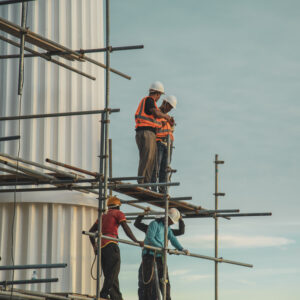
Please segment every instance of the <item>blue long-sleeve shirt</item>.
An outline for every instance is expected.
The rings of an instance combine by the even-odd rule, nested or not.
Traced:
[[[149,224],[145,239],[144,241],[145,245],[148,245],[163,248],[164,246],[164,222],[155,220],[156,221],[153,221]],[[183,248],[177,239],[174,235],[169,226],[168,228],[168,240],[170,240],[171,244],[178,250],[183,250]],[[144,249],[143,251],[143,255],[147,253],[152,254],[153,256],[154,252],[155,251]],[[161,256],[161,253],[157,253],[157,256]]]

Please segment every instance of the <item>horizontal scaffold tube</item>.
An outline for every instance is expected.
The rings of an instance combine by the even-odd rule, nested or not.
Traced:
[[[40,114],[30,115],[16,116],[4,117],[0,117],[0,121],[10,121],[15,120],[34,119],[43,118],[56,117],[75,116],[89,115],[94,114],[101,114],[105,112],[105,110],[91,110],[90,111],[86,111],[66,112],[58,113]],[[111,108],[110,113],[119,112],[120,112],[120,109],[112,109]]]
[[[58,278],[50,278],[48,279],[41,279],[23,280],[5,281],[0,282],[0,286],[12,285],[25,284],[32,284],[43,283],[54,282],[58,282]]]
[[[53,268],[63,268],[67,267],[67,264],[65,263],[60,263],[56,264],[40,264],[22,265],[14,265],[0,266],[0,270],[10,270],[27,269],[36,269]]]
[[[0,137],[0,142],[9,141],[15,140],[19,140],[20,138],[19,134],[18,136],[14,136]]]
[[[190,253],[188,254],[182,251],[167,249],[167,252],[170,254],[182,255],[187,256],[214,261],[221,263],[225,263],[253,268],[253,265],[245,263],[229,260],[221,258],[217,258],[203,255]],[[137,243],[130,241],[122,239],[114,238],[109,236],[101,235],[102,238],[104,238],[120,242],[126,244],[135,246],[139,247],[141,246]],[[165,250],[163,248],[155,247],[147,245],[143,245],[145,246],[143,247],[151,250],[161,251]],[[96,237],[99,234],[86,231],[82,231],[83,234]]]
[[[218,213],[224,213],[235,212],[239,212],[239,210],[237,209],[231,209],[233,210],[228,209],[226,210],[206,210],[200,211],[194,212],[196,211],[186,212],[182,213],[185,215],[204,215]],[[126,216],[131,216],[146,215],[150,215],[148,216],[155,215],[165,215],[165,213],[163,212],[143,212],[145,213],[137,212],[128,212],[130,213],[125,213]],[[161,200],[159,201],[163,201],[165,200]]]

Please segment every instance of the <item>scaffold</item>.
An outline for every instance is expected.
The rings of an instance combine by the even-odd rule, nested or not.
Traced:
[[[8,4],[22,2],[22,21],[20,26],[0,17],[0,30],[19,39],[20,44],[0,34],[0,39],[15,46],[20,49],[20,55],[1,55],[0,59],[14,59],[19,58],[19,75],[18,94],[22,95],[24,73],[23,66],[25,57],[40,57],[46,60],[92,80],[97,79],[93,76],[82,72],[51,57],[58,56],[69,61],[89,62],[105,69],[105,105],[103,110],[99,110],[68,112],[61,112],[46,114],[25,115],[0,117],[0,122],[17,121],[28,119],[67,117],[95,114],[101,117],[99,168],[99,172],[94,172],[48,158],[46,160],[47,165],[27,160],[0,152],[0,171],[6,174],[0,176],[0,193],[34,192],[63,190],[70,191],[74,190],[84,193],[91,193],[97,195],[98,201],[98,229],[95,234],[84,230],[83,234],[96,237],[99,250],[97,254],[97,281],[94,299],[100,299],[101,255],[101,238],[108,238],[102,234],[102,214],[106,212],[107,206],[108,193],[116,192],[131,197],[132,200],[120,200],[124,204],[138,209],[141,211],[125,213],[127,220],[133,220],[140,214],[145,215],[145,219],[153,220],[158,216],[164,216],[164,248],[157,248],[145,245],[145,248],[154,249],[163,253],[163,300],[166,300],[167,268],[167,254],[175,254],[213,261],[215,265],[215,299],[218,300],[218,263],[226,263],[246,267],[254,267],[250,264],[226,259],[219,257],[219,230],[218,218],[229,219],[233,217],[264,216],[270,216],[271,212],[241,213],[239,209],[219,209],[218,198],[226,195],[218,191],[218,166],[225,163],[215,154],[215,188],[214,192],[215,202],[214,210],[191,204],[192,197],[188,196],[178,197],[170,197],[169,187],[178,186],[180,182],[171,182],[171,174],[175,172],[170,166],[170,154],[171,144],[168,138],[167,173],[167,179],[165,183],[148,183],[140,184],[125,182],[141,178],[136,176],[124,177],[112,177],[112,148],[109,134],[110,114],[120,112],[119,108],[113,109],[110,104],[110,73],[112,72],[130,81],[130,76],[111,68],[111,52],[116,51],[142,49],[143,45],[120,47],[112,47],[110,41],[110,0],[105,0],[105,48],[72,50],[33,32],[26,28],[26,1],[5,1],[1,4]],[[189,219],[200,218],[213,218],[215,223],[215,251],[214,256],[208,256],[192,253],[187,254],[181,251],[170,249],[168,245],[168,210],[173,207],[178,208],[183,218]],[[89,58],[86,54],[96,52],[105,52],[105,64]],[[83,299],[75,295],[51,295],[53,299]],[[108,237],[109,239],[133,246],[140,246],[136,243],[121,239]],[[149,190],[146,187],[161,186],[165,187],[163,194]],[[23,138],[19,136],[0,137],[0,142],[6,142]],[[59,279],[46,278],[41,281],[24,280],[24,283],[52,282]],[[9,294],[24,295],[26,291],[12,288],[8,292]],[[25,42],[35,46],[47,52],[39,52],[25,46]],[[14,281],[0,282],[0,286],[6,286],[23,283]],[[42,296],[47,297],[47,293],[30,292],[37,297]],[[158,210],[140,204],[144,203],[151,205],[160,210]],[[5,266],[9,268],[17,269],[17,266]],[[33,266],[27,265],[23,268],[30,268]],[[55,265],[45,267],[63,267]],[[25,50],[31,54],[24,54]],[[0,270],[4,270],[4,265]]]

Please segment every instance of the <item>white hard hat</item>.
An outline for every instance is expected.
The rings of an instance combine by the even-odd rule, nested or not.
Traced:
[[[171,219],[174,224],[176,224],[180,218],[180,212],[175,208],[170,208],[169,211],[168,215],[170,219]]]
[[[152,83],[149,89],[151,91],[156,91],[161,93],[164,94],[164,87],[162,83],[158,81],[157,81],[153,83]]]
[[[176,108],[177,102],[177,98],[175,96],[171,95],[167,96],[165,96],[163,100],[164,100],[170,104],[175,110]]]

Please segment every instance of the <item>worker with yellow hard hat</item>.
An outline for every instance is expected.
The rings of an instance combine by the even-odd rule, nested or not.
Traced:
[[[118,277],[120,269],[120,252],[117,241],[101,238],[101,263],[104,276],[104,281],[102,289],[99,296],[106,299],[108,298],[116,300],[122,300],[122,295],[120,291]],[[133,241],[140,244],[141,248],[145,244],[141,241],[138,241],[127,224],[125,214],[120,210],[121,202],[119,198],[115,196],[112,196],[107,200],[108,212],[102,215],[102,234],[111,237],[118,238],[118,229],[120,224],[127,236]],[[94,237],[89,237],[96,255],[97,253],[97,249],[96,242]],[[98,228],[98,220],[95,221],[89,232],[96,232]]]

